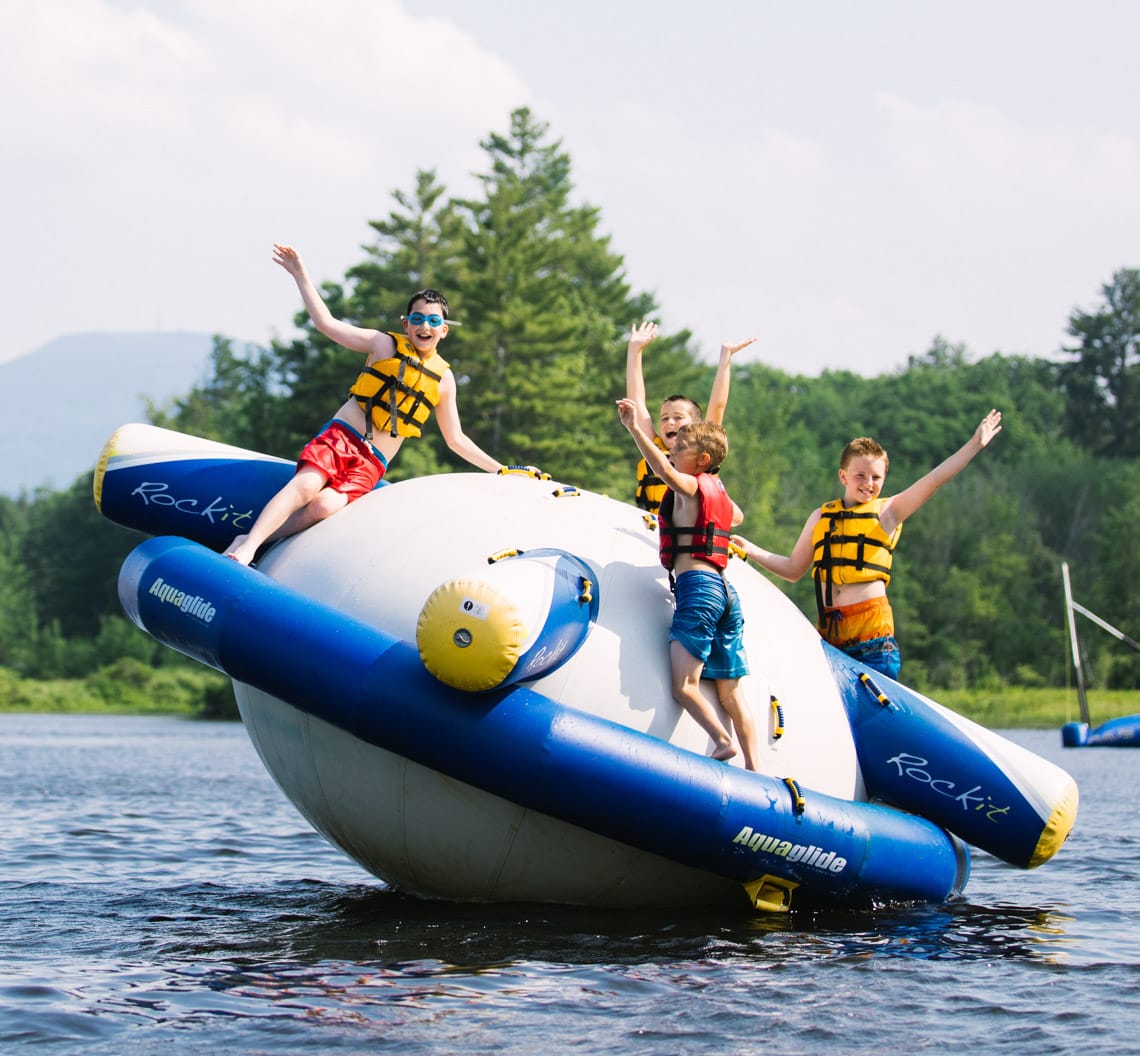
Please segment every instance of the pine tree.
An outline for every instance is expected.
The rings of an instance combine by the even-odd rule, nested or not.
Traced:
[[[649,298],[632,298],[622,270],[622,259],[611,251],[609,237],[598,234],[599,211],[592,206],[571,204],[571,163],[560,142],[548,140],[548,127],[524,108],[512,112],[509,134],[493,134],[481,144],[489,158],[489,170],[479,176],[485,196],[456,203],[467,221],[461,290],[465,323],[461,354],[452,360],[460,386],[465,427],[480,445],[504,461],[534,463],[560,480],[592,488],[613,484],[618,468],[634,459],[614,411],[614,400],[624,392],[624,336],[630,324],[653,310]]]
[[[211,373],[205,380],[185,395],[161,407],[147,400],[148,420],[158,426],[285,457],[293,457],[296,439],[289,429],[290,391],[280,357],[256,346],[247,346],[239,353],[230,339],[215,335],[211,352]]]
[[[368,259],[348,270],[347,277],[352,285],[352,293],[346,305],[349,316],[361,325],[390,330],[399,330],[399,317],[412,293],[424,288],[434,288],[448,297],[450,313],[459,319],[454,301],[458,295],[463,223],[453,203],[444,197],[447,189],[437,181],[435,170],[421,170],[416,173],[414,192],[394,191],[392,196],[399,208],[391,210],[385,220],[368,222],[378,237],[373,244],[364,246]]]

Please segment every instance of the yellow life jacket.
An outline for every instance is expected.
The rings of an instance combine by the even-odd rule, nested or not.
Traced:
[[[894,552],[903,527],[900,523],[889,536],[883,529],[879,517],[886,500],[880,498],[845,509],[841,498],[821,505],[821,515],[813,530],[813,550],[812,575],[816,585],[817,605],[822,619],[824,608],[832,606],[832,586],[879,580],[889,584]]]
[[[641,508],[651,513],[657,513],[668,489],[667,485],[649,469],[647,461],[644,457],[637,464],[637,486],[635,496],[636,504]],[[654,443],[662,452],[667,453],[667,449],[660,436],[654,436]]]
[[[416,437],[421,435],[422,427],[439,401],[440,383],[450,364],[435,351],[423,359],[405,335],[388,332],[397,345],[394,356],[373,362],[360,373],[349,391],[365,413],[367,423],[365,439],[371,440],[373,428],[389,432],[391,436]]]

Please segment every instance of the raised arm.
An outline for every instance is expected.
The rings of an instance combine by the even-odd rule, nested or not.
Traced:
[[[491,472],[498,472],[502,467],[501,463],[485,452],[466,435],[462,428],[457,408],[456,391],[456,384],[453,373],[449,370],[444,373],[440,386],[440,397],[435,411],[437,423],[449,449],[476,467]]]
[[[637,421],[642,430],[652,436],[655,432],[654,421],[647,407],[643,370],[643,350],[657,335],[657,323],[646,321],[632,327],[627,347],[626,382],[626,398],[634,404]]]
[[[760,547],[740,535],[731,536],[731,543],[744,552],[745,556],[770,572],[790,582],[798,581],[810,568],[813,556],[813,532],[821,514],[818,508],[808,518],[790,555],[779,555]]]
[[[880,522],[884,530],[889,534],[930,499],[937,490],[963,470],[991,441],[1001,430],[1001,412],[992,408],[980,423],[972,436],[963,446],[928,473],[902,492],[888,499],[880,515]]]
[[[732,357],[739,351],[755,342],[758,338],[752,337],[739,343],[722,343],[718,365],[709,399],[706,420],[722,425],[727,406],[730,386]]]
[[[273,244],[273,260],[294,278],[306,309],[314,325],[320,333],[346,348],[363,353],[371,353],[381,332],[374,329],[362,328],[334,318],[310,278],[299,254],[291,245]]]
[[[668,458],[655,444],[652,436],[645,430],[637,419],[635,402],[627,397],[616,401],[621,422],[630,433],[646,461],[650,470],[672,490],[687,495],[696,494],[697,482],[694,476],[678,472]]]

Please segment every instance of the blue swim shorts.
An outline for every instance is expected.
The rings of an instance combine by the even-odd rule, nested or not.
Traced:
[[[901,654],[896,640],[892,635],[848,644],[842,649],[848,655],[880,673],[897,681],[901,670]]]
[[[675,586],[675,610],[669,634],[669,641],[678,641],[690,654],[703,662],[702,679],[736,679],[749,673],[743,638],[744,619],[737,592],[720,574],[714,571],[692,570],[677,576]]]

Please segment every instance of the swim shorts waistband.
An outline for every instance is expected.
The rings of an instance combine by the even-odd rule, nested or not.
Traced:
[[[335,425],[357,438],[361,444],[365,445],[386,470],[388,466],[388,461],[382,453],[356,429],[344,420],[335,417],[328,420],[322,427],[320,433]]]
[[[821,635],[831,644],[841,648],[854,643],[894,636],[893,611],[886,596],[884,595],[850,605],[826,608],[818,626]]]

